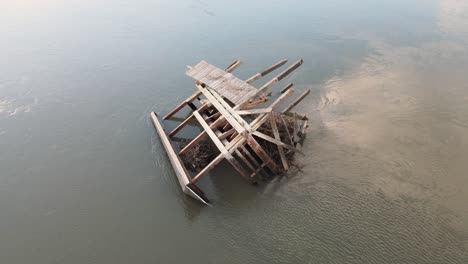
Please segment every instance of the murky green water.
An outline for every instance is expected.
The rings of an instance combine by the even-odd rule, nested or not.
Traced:
[[[0,263],[7,263],[227,263],[468,263],[468,2],[463,0],[358,1],[344,0],[320,1],[179,1],[61,1],[3,0],[0,6]],[[313,91],[299,109],[310,114],[312,121],[305,147],[308,156],[300,159],[304,167],[301,173],[257,187],[246,184],[226,163],[201,181],[201,185],[215,205],[208,208],[181,194],[169,163],[149,119],[149,111],[165,113],[194,90],[193,83],[184,74],[185,67],[203,59],[222,67],[237,59],[245,62],[236,72],[240,77],[248,77],[262,68],[284,58],[293,61],[302,57],[306,63],[290,77],[299,93],[309,87]]]

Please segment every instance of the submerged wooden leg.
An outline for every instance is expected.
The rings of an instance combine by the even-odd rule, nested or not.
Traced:
[[[196,112],[195,110],[194,115],[200,123],[205,130],[206,132],[213,142],[224,156],[233,166],[244,178],[249,179],[249,175],[248,174],[245,170],[226,148],[216,135],[211,129],[210,127],[203,118],[197,111]]]
[[[279,173],[278,167],[277,166],[272,160],[270,157],[263,149],[260,145],[251,135],[247,135],[247,143],[256,153],[263,161],[263,162],[267,163],[267,166],[275,173]]]
[[[224,155],[221,153],[214,159],[204,168],[192,179],[190,183],[196,183],[200,178],[202,176],[213,169],[216,165],[220,163],[224,158]]]
[[[289,112],[292,108],[298,104],[310,93],[310,89],[304,92],[296,99],[283,110],[282,113],[284,113]]]
[[[270,122],[275,139],[281,141],[280,135],[277,127],[276,122],[273,117],[273,115],[270,115]],[[283,147],[279,145],[277,145],[278,150],[279,152],[283,167],[286,170],[290,169],[289,168],[286,157],[284,151]]]

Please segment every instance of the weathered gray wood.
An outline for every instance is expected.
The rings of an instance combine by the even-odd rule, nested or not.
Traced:
[[[191,69],[185,73],[197,81],[197,82],[205,84],[212,89],[217,91],[221,95],[229,100],[235,104],[240,104],[249,99],[252,95],[256,93],[257,89],[256,88],[241,80],[233,75],[214,66],[204,61],[202,61]]]
[[[162,119],[166,120],[170,118],[179,111],[186,105],[187,105],[197,98],[202,93],[199,90],[190,96],[175,108]],[[235,70],[241,63],[241,61],[237,60],[235,61],[227,67],[226,66],[225,71],[229,73]],[[189,71],[193,69],[191,66],[189,69]],[[196,110],[196,107],[195,109],[191,106],[192,110]]]
[[[248,83],[251,83],[255,81],[273,71],[280,67],[286,63],[287,63],[287,60],[282,60],[270,66],[266,69],[261,72],[256,74],[249,78],[244,82]]]
[[[256,97],[267,90],[268,89],[275,84],[291,73],[293,71],[299,67],[303,62],[303,60],[301,59],[289,67],[258,89],[256,93],[251,97],[252,99]],[[248,103],[244,103],[242,104],[246,104]]]
[[[183,192],[202,202],[208,204],[207,200],[202,193],[201,196],[191,190],[186,186],[190,183],[190,177],[179,157],[175,152],[166,133],[161,125],[155,112],[151,112],[151,117],[154,125],[160,137],[162,144],[165,149],[178,180],[181,188]]]
[[[230,115],[241,125],[246,129],[246,130],[251,131],[251,128],[249,124],[227,103],[224,100],[216,91],[213,91],[208,88],[207,90],[213,95],[222,106],[223,108],[227,110]],[[220,111],[221,115],[222,114],[224,113]],[[225,117],[226,119],[228,118],[226,117]]]
[[[245,155],[247,155],[253,164],[258,167],[259,165],[260,167],[260,164],[247,149],[245,146],[246,145],[240,145],[239,147],[242,151],[243,153],[244,151]]]
[[[243,177],[249,179],[248,174],[242,166],[235,159],[230,152],[228,152],[226,148],[216,135],[211,129],[210,127],[203,118],[196,110],[193,114],[200,123],[207,133],[210,138],[224,156],[231,164]]]
[[[262,160],[264,162],[265,162],[272,172],[277,173],[281,172],[278,169],[277,165],[273,162],[269,155],[265,152],[258,142],[249,134],[247,134],[245,138],[247,142],[247,143],[255,152]]]
[[[293,86],[293,85],[292,81],[291,83],[288,83],[281,91],[281,93],[283,93],[289,89]]]
[[[205,174],[210,171],[218,164],[224,159],[224,155],[221,153],[214,159],[193,178],[190,183],[195,183]]]
[[[294,140],[289,131],[289,128],[283,116],[284,115],[279,114],[281,115],[279,115],[283,125],[285,128],[288,138],[290,141],[291,145],[294,145],[294,141],[292,140]]]
[[[299,153],[303,155],[304,155],[302,152],[294,147],[284,143],[281,141],[264,134],[258,131],[254,131],[252,134],[263,139],[275,144],[283,147],[288,149]]]
[[[304,135],[305,134],[308,127],[308,120],[305,120],[302,127],[301,133]]]
[[[163,119],[166,120],[168,119],[178,112],[186,105],[190,103],[198,97],[201,93],[200,91],[196,91],[195,93],[190,96],[175,108],[164,117]]]
[[[268,108],[255,109],[249,110],[239,110],[235,112],[240,115],[246,115],[261,114],[268,113],[272,112],[273,108],[270,107]]]
[[[259,105],[266,103],[269,100],[266,98],[259,98],[259,99],[250,103],[246,104],[242,106],[242,109],[247,109],[258,106]]]
[[[304,92],[297,98],[285,108],[282,112],[282,113],[286,113],[288,112],[294,107],[298,104],[310,93],[310,89],[309,89]]]
[[[293,89],[289,89],[275,100],[269,107],[270,108],[274,109],[273,110],[280,104],[288,97],[292,95],[294,92],[294,90]],[[253,129],[255,125],[257,128],[266,121],[267,114],[260,114],[257,118],[253,120],[250,124],[250,125]]]
[[[276,140],[281,141],[281,140],[277,125],[276,124],[276,120],[274,120],[273,115],[270,115],[270,123],[274,136]],[[280,156],[284,170],[288,170],[289,168],[286,157],[284,151],[283,147],[279,145],[277,145]]]
[[[210,101],[217,109],[222,115],[236,130],[237,131],[242,134],[246,129],[244,126],[248,122],[243,121],[243,124],[239,123],[239,122],[231,113],[236,112],[226,104],[225,104],[224,100],[221,99],[220,101],[208,90],[200,85],[196,85],[202,92]],[[231,109],[227,109],[228,106]]]
[[[169,137],[171,138],[183,128],[188,124],[193,117],[193,113],[192,112],[189,116],[168,134]],[[207,108],[207,104],[205,104],[200,107],[200,111],[201,111]]]
[[[226,69],[225,67],[225,71],[230,73],[231,72],[235,70],[239,65],[240,67],[241,61],[239,60],[234,61],[231,65],[229,65]]]
[[[265,162],[260,165],[251,175],[250,177],[254,177],[256,175],[267,165],[273,161],[268,161],[270,162]]]
[[[205,130],[202,131],[204,132],[202,132],[197,136],[183,148],[180,150],[179,155],[183,155],[184,154],[194,145],[198,143],[207,135]]]
[[[235,152],[238,157],[247,165],[247,167],[253,171],[257,170],[253,167],[253,166],[243,155],[237,148],[235,151]]]
[[[230,136],[236,132],[235,129],[231,128],[233,129],[228,130],[230,131],[225,132],[218,136],[219,139],[221,140],[225,139]]]
[[[296,111],[294,112],[289,111],[289,112],[282,113],[283,115],[291,118],[295,118],[301,120],[308,120],[308,118],[306,114],[297,112]]]

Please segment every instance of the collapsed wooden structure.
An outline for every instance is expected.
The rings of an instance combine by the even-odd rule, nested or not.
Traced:
[[[268,89],[280,81],[300,66],[304,61],[299,60],[257,89],[250,84],[256,81],[286,64],[288,60],[282,60],[262,71],[245,80],[241,80],[231,73],[240,65],[240,61],[236,61],[223,70],[203,61],[187,70],[186,75],[194,79],[197,90],[190,96],[165,116],[164,120],[170,119],[184,107],[188,106],[192,112],[184,120],[171,131],[167,133],[164,129],[156,113],[152,112],[151,117],[175,172],[183,192],[204,203],[210,203],[204,193],[196,184],[202,176],[211,170],[225,158],[240,175],[249,181],[256,182],[259,174],[274,175],[289,170],[289,165],[285,153],[302,153],[296,147],[298,140],[298,135],[303,135],[307,126],[307,117],[303,114],[292,112],[293,108],[307,96],[310,91],[305,91],[282,110],[278,110],[279,106],[294,93],[293,84],[289,83],[280,91],[280,95],[267,107],[258,108],[268,102],[272,92],[267,94]],[[203,168],[199,172],[190,173],[182,159],[189,150],[207,138],[212,141],[220,153]],[[188,144],[178,149],[171,143],[177,133],[189,124],[193,124],[194,119],[202,128],[202,132],[191,140]],[[262,146],[262,140],[276,145],[279,153],[280,161],[274,160]],[[278,127],[286,131],[281,139]]]

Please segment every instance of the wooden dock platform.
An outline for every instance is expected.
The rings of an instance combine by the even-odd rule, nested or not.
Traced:
[[[308,95],[309,91],[307,90],[283,109],[279,111],[278,107],[294,93],[293,84],[289,83],[281,91],[280,95],[269,105],[262,108],[257,108],[270,100],[265,92],[300,66],[304,61],[297,61],[259,88],[255,88],[252,83],[281,67],[288,61],[282,60],[253,75],[244,81],[230,73],[240,65],[240,61],[235,61],[223,70],[204,61],[189,68],[185,74],[194,79],[197,90],[190,96],[160,120],[155,112],[151,112],[151,118],[168,156],[183,192],[205,204],[209,202],[202,190],[196,185],[198,181],[224,159],[228,161],[240,175],[250,182],[257,182],[258,175],[274,175],[288,170],[289,166],[285,152],[298,153],[303,153],[296,148],[298,134],[303,133],[307,125],[307,116],[290,111]],[[219,149],[219,154],[208,163],[205,167],[191,175],[184,164],[183,155],[208,138]],[[180,151],[176,151],[171,142],[172,138],[192,120],[196,120],[202,129],[201,133],[192,139]],[[186,106],[190,106],[191,114],[169,133],[165,131],[162,125],[162,121],[170,119]],[[262,146],[265,142],[276,145],[280,158],[280,163],[272,158]],[[286,134],[281,138],[279,126]],[[199,107],[194,103],[198,101]]]

